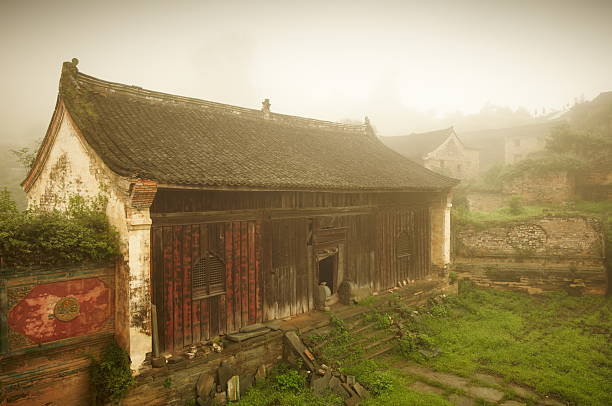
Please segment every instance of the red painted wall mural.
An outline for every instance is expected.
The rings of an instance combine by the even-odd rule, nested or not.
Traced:
[[[105,282],[98,278],[87,278],[65,281],[41,284],[34,286],[10,311],[8,315],[8,325],[10,329],[26,337],[33,343],[42,344],[54,341],[93,333],[102,328],[107,320],[112,316],[113,308],[113,291]]]

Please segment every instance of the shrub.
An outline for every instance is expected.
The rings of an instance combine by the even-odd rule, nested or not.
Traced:
[[[344,368],[342,371],[348,375],[354,375],[358,381],[366,387],[374,396],[378,396],[385,392],[393,389],[394,385],[394,375],[385,367],[372,360],[364,360],[349,367]]]
[[[276,387],[279,391],[286,392],[298,392],[304,388],[305,384],[305,379],[298,371],[294,369],[289,370],[280,374],[275,377],[276,383]]]
[[[86,262],[99,263],[112,261],[119,253],[119,245],[118,234],[109,223],[103,211],[106,202],[100,198],[87,201],[79,196],[74,196],[70,199],[67,211],[46,211],[38,209],[19,212],[6,189],[0,195],[0,256],[4,265],[17,267],[32,266],[59,266],[76,264]]]
[[[134,381],[130,367],[130,360],[127,352],[114,343],[103,350],[100,360],[93,360],[90,368],[91,374],[91,382],[93,405],[102,405],[110,401],[119,399],[124,396]]]
[[[393,389],[393,375],[388,371],[374,371],[360,377],[360,382],[362,382],[369,391],[375,396],[379,396],[384,393]]]

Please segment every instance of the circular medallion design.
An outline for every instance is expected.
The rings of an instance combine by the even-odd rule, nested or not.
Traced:
[[[54,315],[57,320],[65,322],[70,321],[74,319],[79,315],[80,311],[80,306],[78,300],[74,297],[64,297],[57,302],[54,308]]]

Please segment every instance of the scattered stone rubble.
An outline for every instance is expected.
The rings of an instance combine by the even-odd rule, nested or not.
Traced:
[[[319,364],[318,360],[313,356],[311,352],[293,330],[285,333],[285,360],[296,365],[300,365],[304,368],[309,377],[309,385],[315,395],[320,396],[329,391],[339,396],[344,400],[344,404],[348,406],[358,405],[361,401],[369,396],[369,392],[359,383],[357,383],[354,376],[348,376],[339,372],[324,364]]]
[[[294,331],[289,331],[284,334],[285,344],[284,357],[286,361],[302,368],[302,372],[308,376],[309,386],[315,395],[320,396],[330,392],[340,396],[344,401],[345,405],[350,406],[358,405],[361,401],[369,396],[369,392],[352,376],[348,376],[318,361]],[[260,365],[254,374],[239,374],[233,366],[233,361],[230,359],[222,361],[216,372],[216,376],[205,374],[200,375],[195,386],[196,398],[196,403],[200,406],[224,405],[231,401],[240,400],[252,385],[266,379],[268,372],[265,365]],[[226,337],[232,341],[240,342],[249,338],[255,337],[271,330],[271,326],[262,325],[247,326],[240,333],[232,334],[233,338]],[[168,359],[168,363],[179,362],[186,358],[181,356],[174,356]]]

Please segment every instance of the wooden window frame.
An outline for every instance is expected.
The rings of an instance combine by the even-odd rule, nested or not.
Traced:
[[[225,263],[219,256],[212,252],[208,251],[197,261],[194,264],[191,269],[191,278],[192,300],[198,300],[210,297],[222,295],[226,294],[226,268]],[[204,283],[195,283],[203,279],[195,277],[198,270],[198,266],[205,268],[199,271],[203,273],[206,280]],[[211,267],[214,267],[213,270],[217,270],[216,277],[221,282],[211,283]]]
[[[399,260],[405,258],[410,259],[412,256],[412,239],[409,232],[406,230],[400,232],[397,238],[396,243],[396,256]],[[403,238],[407,240],[405,243],[407,246],[405,247],[399,246],[403,244],[402,240]]]

